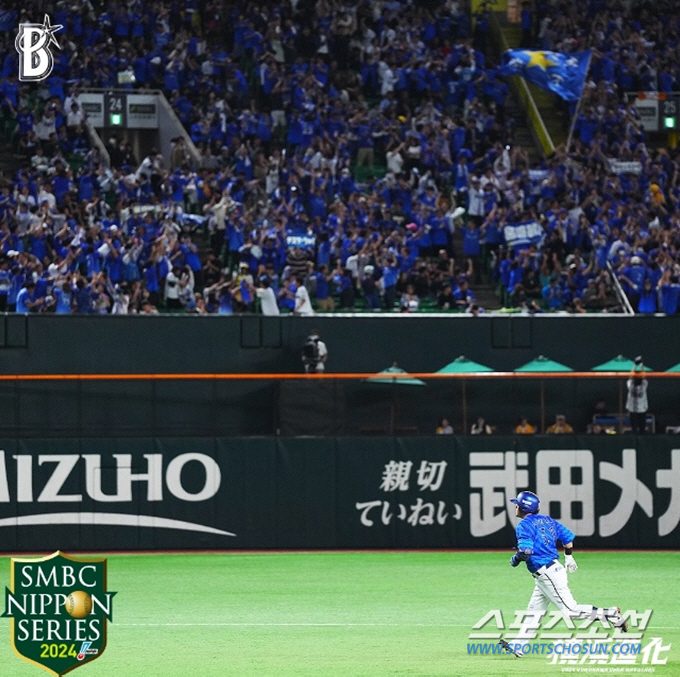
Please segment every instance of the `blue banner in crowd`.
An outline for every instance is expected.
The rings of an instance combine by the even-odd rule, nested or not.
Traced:
[[[575,101],[580,98],[589,66],[591,51],[568,54],[549,51],[534,51],[517,49],[506,51],[503,56],[503,64],[500,70],[504,75],[517,75],[540,88],[545,90],[552,91],[562,98],[569,101]]]
[[[608,162],[610,171],[618,175],[625,174],[631,174],[639,176],[642,174],[642,163],[639,161],[622,161],[614,159],[608,159]]]
[[[205,221],[205,217],[200,215],[184,213],[179,220],[183,224],[192,224],[198,227],[202,227]]]
[[[549,170],[539,169],[533,169],[535,170],[530,169],[528,172],[529,179],[533,182],[537,182],[545,180],[549,176],[550,172]]]
[[[539,244],[542,242],[545,232],[541,224],[535,221],[529,221],[515,224],[507,225],[503,227],[503,234],[508,248],[527,246],[531,244]]]
[[[313,249],[316,245],[316,239],[314,235],[306,235],[288,235],[286,239],[287,247],[298,247],[302,249]]]

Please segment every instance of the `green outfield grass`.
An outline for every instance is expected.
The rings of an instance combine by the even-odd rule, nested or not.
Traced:
[[[563,675],[562,666],[550,665],[545,657],[533,655],[519,660],[510,655],[471,656],[466,653],[471,626],[492,608],[500,608],[509,620],[515,609],[525,609],[534,583],[525,568],[511,569],[507,552],[366,553],[166,555],[118,555],[109,557],[109,589],[117,591],[107,650],[99,660],[70,674],[115,677],[262,675],[345,676],[374,675]],[[657,666],[653,675],[680,675],[680,552],[576,553],[580,570],[569,578],[578,602],[655,610],[642,644],[657,636],[672,646],[666,666]],[[17,658],[10,648],[8,619],[0,619],[0,676],[7,677],[47,674]],[[9,586],[9,558],[0,558],[0,581]]]

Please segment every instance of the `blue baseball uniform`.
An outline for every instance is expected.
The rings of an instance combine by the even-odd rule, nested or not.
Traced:
[[[562,545],[572,543],[575,535],[561,523],[546,515],[531,514],[520,520],[516,528],[518,550],[529,550],[533,552],[526,561],[527,568],[532,574],[542,567],[559,559],[556,542],[560,541]]]
[[[557,548],[558,540],[564,546],[572,546],[575,536],[569,529],[555,519],[539,513],[540,500],[533,492],[522,491],[517,498],[510,501],[517,505],[517,515],[520,519],[516,527],[517,545],[517,552],[511,559],[512,566],[516,568],[522,560],[526,562],[527,568],[535,580],[534,590],[527,608],[538,612],[547,610],[551,602],[572,619],[595,618],[606,620],[626,631],[627,627],[618,607],[613,606],[606,608],[583,604],[578,604],[568,586],[567,568],[560,563]],[[525,618],[517,635],[517,639],[531,639],[535,630],[540,626],[541,614],[529,615]],[[569,548],[564,559],[570,573],[576,571],[577,567]],[[515,655],[522,656],[522,651],[516,651]]]

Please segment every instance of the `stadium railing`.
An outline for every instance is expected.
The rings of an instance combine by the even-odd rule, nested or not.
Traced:
[[[623,308],[625,314],[634,316],[635,312],[628,298],[624,292],[620,283],[609,261],[607,261],[607,268],[611,277],[617,299]]]

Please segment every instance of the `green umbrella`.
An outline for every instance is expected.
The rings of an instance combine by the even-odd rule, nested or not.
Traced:
[[[573,370],[567,366],[541,355],[540,356],[519,367],[514,370],[516,372],[542,373],[551,372],[571,372]],[[545,432],[545,402],[544,381],[543,378],[540,382],[541,427],[541,432]]]
[[[675,373],[680,372],[680,363],[679,363],[674,366],[668,369],[667,372],[668,373]]]
[[[572,372],[574,369],[541,355],[540,356],[519,367],[514,370],[516,372],[529,372],[533,373],[542,372]]]
[[[452,362],[448,364],[436,372],[438,374],[467,374],[490,372],[495,371],[491,368],[468,359],[461,355]],[[462,379],[463,424],[463,432],[467,432],[467,407],[466,384],[466,379]]]
[[[366,382],[381,384],[388,384],[392,385],[392,401],[390,409],[390,417],[389,434],[394,435],[398,406],[398,399],[396,386],[400,385],[415,386],[426,386],[425,382],[419,379],[411,377],[395,378],[394,374],[405,374],[409,373],[399,367],[393,362],[393,366],[386,369],[369,378],[365,379]]]
[[[624,357],[623,355],[618,355],[618,356],[600,365],[593,367],[591,371],[631,372],[636,366],[634,361]],[[653,371],[650,367],[643,365],[644,370],[649,372]]]
[[[398,374],[405,374],[409,373],[395,365],[384,370],[373,376],[366,379],[366,382],[390,384],[396,384],[418,386],[426,386],[425,382],[419,379],[411,377],[407,378],[397,378],[389,375]]]
[[[627,358],[622,355],[618,356],[602,364],[593,367],[591,371],[598,371],[621,372],[630,373],[636,366],[634,361]],[[623,426],[623,379],[619,381],[619,403],[618,410],[619,432],[622,432]],[[650,367],[643,365],[644,371],[653,371]]]

